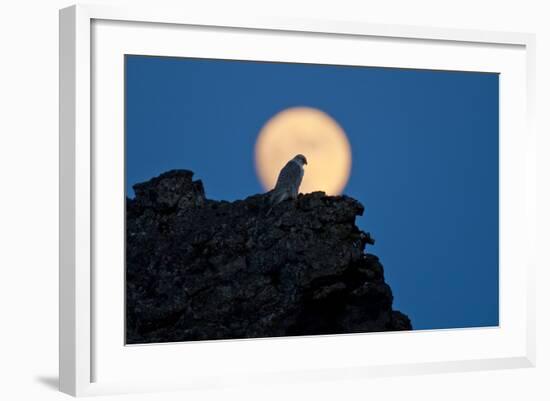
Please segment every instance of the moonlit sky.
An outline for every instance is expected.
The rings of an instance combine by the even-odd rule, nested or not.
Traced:
[[[498,74],[229,61],[137,56],[126,56],[126,194],[134,197],[131,186],[171,169],[190,169],[204,182],[207,198],[237,200],[263,191],[254,168],[254,144],[261,128],[274,114],[289,107],[304,106],[318,108],[333,117],[345,131],[351,144],[353,161],[350,179],[343,192],[363,202],[365,214],[356,221],[360,228],[371,233],[377,242],[366,251],[376,254],[384,265],[386,280],[393,290],[395,308],[409,315],[415,329],[498,326]]]

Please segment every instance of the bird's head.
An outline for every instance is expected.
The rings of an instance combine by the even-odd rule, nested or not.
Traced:
[[[305,156],[301,154],[299,154],[295,156],[293,160],[301,165],[301,166],[306,165],[307,165],[307,160]]]

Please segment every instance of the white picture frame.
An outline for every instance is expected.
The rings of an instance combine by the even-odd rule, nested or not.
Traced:
[[[253,383],[271,383],[440,372],[529,367],[535,364],[534,246],[535,232],[535,138],[532,126],[535,36],[530,34],[370,24],[366,22],[302,20],[289,18],[241,17],[237,11],[229,15],[201,15],[185,8],[173,10],[80,5],[60,10],[60,356],[60,390],[74,396],[128,392],[207,388]],[[120,317],[124,290],[120,264],[123,199],[120,176],[123,156],[120,127],[121,109],[120,55],[126,52],[167,55],[177,52],[181,55],[229,57],[238,51],[240,57],[264,60],[292,61],[301,56],[312,62],[323,62],[325,57],[339,57],[343,63],[414,68],[466,69],[501,72],[500,217],[500,324],[499,328],[439,330],[417,332],[225,341],[128,347],[124,345]],[[181,48],[169,37],[191,35],[201,46]],[[404,351],[398,356],[378,355],[375,350],[385,346]],[[369,46],[372,58],[365,61],[363,53],[352,53],[349,46]],[[93,136],[99,131],[112,133],[113,143]],[[233,49],[215,44],[221,39],[225,43],[241,43]],[[107,260],[111,260],[119,267],[103,272]],[[322,41],[329,54],[314,53]],[[112,224],[113,237],[105,235],[106,224]],[[258,46],[256,34],[271,46]],[[114,199],[117,206],[108,211],[104,206]],[[180,373],[171,375],[158,367],[163,366]],[[310,53],[303,51],[308,43],[312,44]],[[335,37],[340,41],[337,48],[331,42]],[[113,243],[111,251],[103,244]]]

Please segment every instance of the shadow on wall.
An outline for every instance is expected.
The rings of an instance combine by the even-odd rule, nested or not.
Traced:
[[[46,387],[56,391],[60,390],[59,389],[59,378],[56,376],[39,376],[41,377],[36,377],[35,380],[40,383]]]

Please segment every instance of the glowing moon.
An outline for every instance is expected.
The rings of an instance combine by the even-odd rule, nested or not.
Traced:
[[[273,189],[282,166],[297,154],[302,154],[307,158],[308,164],[304,167],[305,171],[302,183],[300,187],[300,192],[305,193],[316,191],[323,191],[330,195],[340,194],[348,181],[351,169],[351,148],[345,133],[335,120],[325,113],[317,109],[305,107],[294,107],[282,111],[274,116],[264,125],[259,134],[255,146],[255,158],[256,170],[260,181],[266,190]]]

